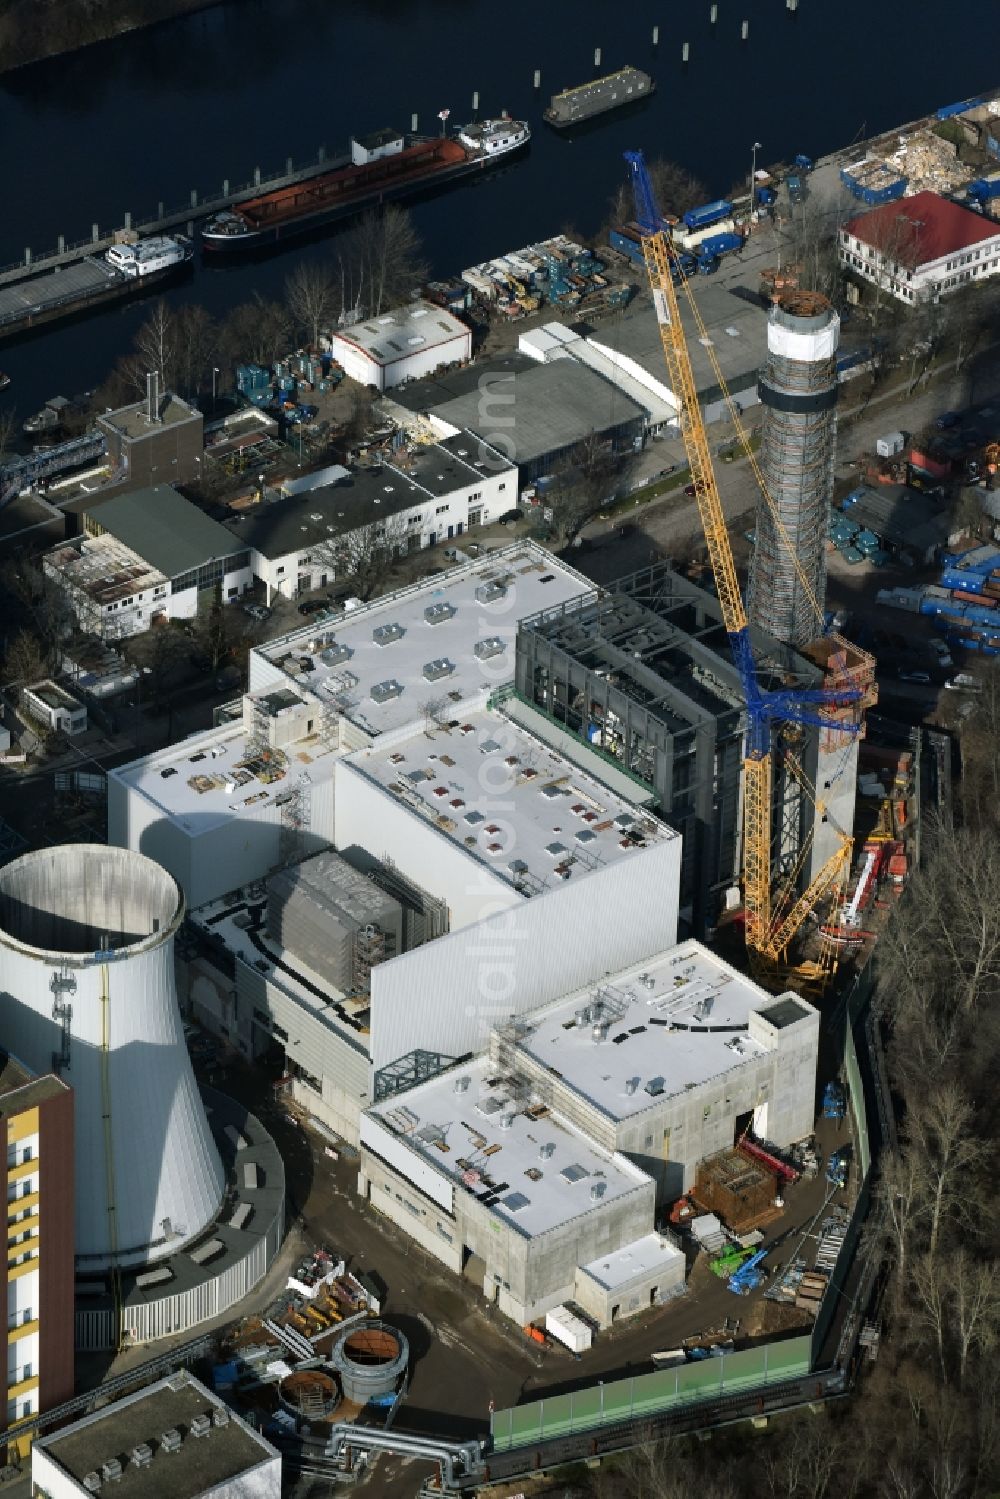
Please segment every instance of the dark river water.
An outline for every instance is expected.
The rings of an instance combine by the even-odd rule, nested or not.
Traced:
[[[433,272],[443,275],[573,225],[586,235],[600,224],[623,173],[621,152],[635,146],[678,161],[701,177],[714,197],[749,172],[752,143],[762,142],[761,163],[804,152],[814,156],[994,85],[1000,46],[1000,5],[994,0],[938,0],[801,0],[793,15],[782,0],[718,0],[719,22],[709,25],[709,2],[615,6],[604,0],[577,0],[571,5],[473,0],[230,0],[214,9],[8,76],[0,82],[0,263],[88,235],[92,224],[116,224],[208,190],[313,154],[319,145],[342,150],[350,134],[389,124],[408,129],[412,112],[428,132],[446,106],[454,124],[471,117],[473,91],[479,91],[481,114],[507,110],[535,127],[530,154],[501,172],[413,207]],[[52,395],[92,388],[128,346],[150,307],[139,303],[0,347],[0,365],[14,380],[5,397],[23,416]],[[563,139],[543,125],[540,113],[552,91],[590,77],[598,45],[605,70],[629,62],[653,71],[659,91],[637,115],[610,117],[575,140]],[[277,297],[297,259],[329,256],[331,240],[294,247],[263,263],[197,269],[193,280],[167,293],[171,301],[198,300],[217,316],[257,291]],[[684,40],[691,44],[690,64],[680,63]],[[749,20],[749,41],[739,39],[742,18]]]

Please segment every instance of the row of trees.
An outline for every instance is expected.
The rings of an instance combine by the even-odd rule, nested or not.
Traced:
[[[145,393],[146,372],[158,369],[166,387],[193,399],[212,385],[212,372],[217,367],[227,381],[231,369],[238,363],[271,364],[297,342],[317,344],[322,329],[374,315],[409,298],[427,276],[419,238],[408,212],[393,205],[365,214],[338,239],[336,252],[328,258],[300,262],[286,280],[283,299],[268,299],[256,294],[217,321],[198,303],[173,308],[162,298],[137,334],[132,351],[119,361],[96,397],[100,406],[120,405]]]

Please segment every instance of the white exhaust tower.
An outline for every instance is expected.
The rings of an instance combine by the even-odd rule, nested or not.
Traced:
[[[75,1093],[76,1254],[79,1273],[140,1266],[173,1254],[215,1219],[223,1195],[224,1176],[186,1050],[175,991],[173,941],[184,914],[184,900],[173,878],[149,857],[121,848],[76,844],[29,853],[0,869],[0,984],[4,1001],[4,1043],[39,1073],[56,1069]]]

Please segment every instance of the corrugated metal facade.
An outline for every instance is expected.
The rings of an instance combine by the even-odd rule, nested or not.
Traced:
[[[671,946],[676,942],[681,843],[677,838],[632,853],[610,867],[533,898],[377,967],[372,974],[372,1060],[376,1070],[420,1047],[455,1056],[484,1049],[491,1028],[513,1014],[523,1014],[576,988]]]

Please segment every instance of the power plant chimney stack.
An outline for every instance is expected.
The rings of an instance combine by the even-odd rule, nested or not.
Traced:
[[[825,552],[835,456],[837,381],[836,357],[841,320],[826,297],[812,291],[787,291],[773,305],[768,324],[768,354],[757,384],[763,409],[761,468],[790,547],[779,529],[763,496],[758,502],[755,545],[751,565],[748,610],[751,622],[782,641],[799,648],[823,633],[823,620],[817,616],[799,569],[822,610],[824,604],[826,580]]]

